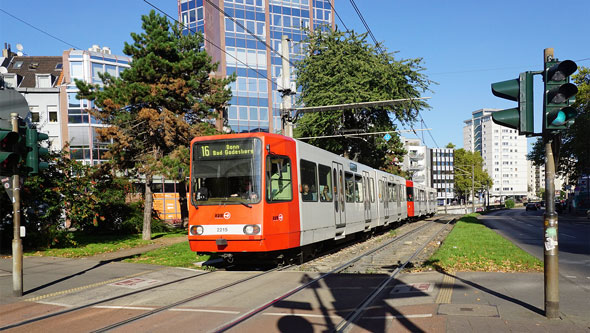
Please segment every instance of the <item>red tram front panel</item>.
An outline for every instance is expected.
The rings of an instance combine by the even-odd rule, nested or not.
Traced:
[[[415,209],[414,202],[414,190],[413,181],[407,180],[406,181],[406,192],[407,212],[407,216],[410,217],[415,217],[415,212],[414,207]]]
[[[191,143],[191,198],[189,208],[189,241],[192,252],[224,252],[231,253],[276,251],[300,246],[300,221],[298,203],[296,149],[294,140],[283,136],[265,133],[223,135],[195,138]]]

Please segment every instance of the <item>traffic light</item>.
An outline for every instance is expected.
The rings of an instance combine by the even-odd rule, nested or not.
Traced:
[[[28,174],[38,174],[39,170],[43,170],[48,168],[48,162],[39,162],[39,157],[47,155],[49,153],[48,149],[39,146],[39,141],[47,140],[49,135],[42,133],[38,133],[37,128],[26,128],[26,146],[28,149],[26,156],[26,165],[28,169]]]
[[[543,110],[544,115],[543,124],[543,131],[557,131],[566,129],[574,122],[577,115],[577,110],[569,105],[573,103],[573,100],[579,89],[575,85],[569,82],[569,76],[577,70],[577,66],[575,62],[570,60],[560,61],[555,60],[545,61],[544,79],[545,91]]]
[[[533,72],[525,72],[520,74],[518,79],[508,80],[491,84],[492,92],[495,96],[518,102],[518,107],[494,112],[492,116],[494,123],[518,130],[520,135],[527,134],[534,134],[533,88]]]
[[[9,176],[13,175],[14,168],[17,166],[20,161],[20,157],[18,151],[19,133],[1,129],[0,132],[0,176]]]

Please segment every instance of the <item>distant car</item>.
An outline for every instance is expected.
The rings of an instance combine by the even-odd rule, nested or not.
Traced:
[[[536,211],[538,209],[536,204],[534,203],[528,203],[526,206],[526,211],[532,210]]]
[[[538,209],[540,209],[542,205],[541,204],[540,202],[536,202],[538,203],[534,203]]]

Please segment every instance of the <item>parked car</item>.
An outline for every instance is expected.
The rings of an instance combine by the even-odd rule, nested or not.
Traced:
[[[528,203],[526,206],[526,211],[532,210],[536,211],[538,209],[536,204],[534,203]]]

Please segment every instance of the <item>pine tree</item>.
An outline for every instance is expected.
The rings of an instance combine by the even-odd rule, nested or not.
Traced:
[[[117,169],[145,179],[145,198],[143,232],[143,240],[151,239],[151,225],[153,200],[151,188],[154,175],[162,174],[162,159],[186,150],[193,137],[216,132],[212,124],[231,97],[231,92],[225,88],[232,79],[216,78],[212,75],[218,66],[205,51],[203,45],[203,36],[198,34],[183,36],[180,29],[152,10],[148,15],[142,15],[142,28],[144,32],[140,34],[131,33],[133,44],[125,43],[123,52],[132,58],[129,68],[122,72],[119,78],[114,78],[107,74],[102,74],[103,86],[92,85],[76,80],[79,91],[78,97],[94,101],[97,108],[89,111],[94,118],[110,126],[96,130],[99,140],[111,142],[109,155]]]

